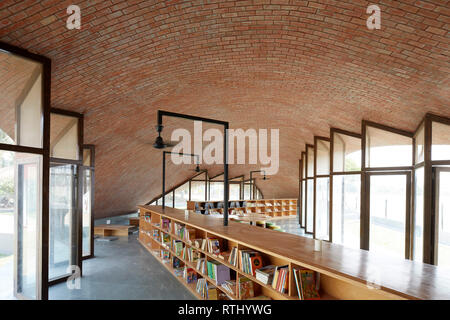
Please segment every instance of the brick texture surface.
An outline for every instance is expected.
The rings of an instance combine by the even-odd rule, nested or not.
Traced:
[[[99,217],[126,212],[160,193],[161,152],[152,149],[151,144],[155,138],[156,110],[162,109],[227,120],[233,128],[280,128],[280,170],[277,176],[259,184],[266,197],[296,197],[298,190],[298,161],[305,143],[312,143],[314,135],[328,136],[330,126],[360,132],[361,120],[366,119],[412,131],[427,111],[450,117],[449,60],[449,0],[376,0],[382,11],[381,30],[366,29],[366,7],[373,2],[362,0],[330,0],[154,1],[134,0],[76,1],[81,9],[81,30],[66,30],[67,8],[74,1],[21,1],[3,0],[0,4],[0,39],[52,58],[52,106],[86,113],[85,142],[97,145],[95,216]],[[186,166],[169,165],[168,187],[192,174]],[[246,174],[259,166],[239,165],[231,167],[231,175]],[[191,124],[169,120],[163,136],[169,137],[171,128]],[[210,166],[211,173],[221,172],[220,166]]]

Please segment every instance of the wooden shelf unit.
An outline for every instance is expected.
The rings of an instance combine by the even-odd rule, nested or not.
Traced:
[[[253,213],[264,214],[273,217],[295,216],[297,213],[297,199],[261,199],[257,200],[229,200],[229,213],[231,214],[233,210],[243,213]],[[223,214],[223,201],[187,201],[187,210],[193,210],[199,213],[205,213],[205,211],[213,211],[217,213]],[[210,208],[207,208],[207,203]]]
[[[254,283],[255,296],[262,294],[273,299],[288,300],[299,300],[292,273],[292,269],[310,269],[320,274],[320,291],[321,299],[343,299],[347,300],[358,299],[450,299],[450,277],[445,271],[436,267],[411,261],[382,256],[363,250],[357,250],[330,243],[324,243],[322,252],[314,252],[314,240],[298,236],[261,228],[256,229],[251,226],[231,221],[227,227],[222,225],[222,219],[207,215],[191,214],[186,216],[184,210],[158,206],[139,206],[141,219],[140,242],[176,277],[170,265],[163,263],[155,248],[159,249],[161,245],[158,241],[148,240],[145,231],[154,228],[169,234],[171,239],[181,240],[186,247],[192,247],[208,260],[216,261],[228,267],[238,281],[242,278],[247,278]],[[221,250],[231,251],[232,247],[242,250],[250,249],[261,253],[263,265],[287,265],[289,269],[289,281],[286,293],[281,293],[239,269],[239,262],[236,267],[215,255],[199,248],[174,234],[173,223],[178,223],[195,230],[196,239],[215,238],[221,241]],[[167,217],[171,222],[171,230],[162,231],[161,227],[144,221],[144,215],[151,215],[153,223]],[[373,288],[371,284],[373,270],[377,270],[381,277],[381,284]],[[241,299],[238,284],[233,295],[217,285],[218,289],[227,294],[230,299]],[[198,298],[202,298],[195,290],[195,285],[185,283],[183,278],[177,277]],[[215,285],[215,281],[197,270],[198,277],[205,278],[207,282]],[[196,264],[180,258],[188,266],[196,270]]]

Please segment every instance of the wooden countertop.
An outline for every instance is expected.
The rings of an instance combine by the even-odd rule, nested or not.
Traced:
[[[427,300],[450,299],[450,273],[449,269],[398,258],[382,255],[364,250],[348,248],[341,245],[323,242],[322,252],[314,252],[314,240],[312,239],[282,232],[251,226],[231,221],[227,227],[223,226],[223,219],[192,213],[185,219],[185,211],[168,207],[142,205],[137,207],[154,212],[207,231],[218,234],[224,238],[242,243],[255,248],[257,250],[279,256],[296,264],[330,275],[358,282],[364,285],[368,282],[378,278],[381,290],[409,299],[423,299]]]

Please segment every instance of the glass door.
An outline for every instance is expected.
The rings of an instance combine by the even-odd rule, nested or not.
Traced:
[[[17,156],[15,170],[16,183],[15,222],[15,244],[14,279],[14,293],[17,298],[24,299],[40,299],[41,271],[40,265],[41,257],[40,253],[41,237],[41,229],[42,173],[41,156],[28,156],[21,157],[19,153]]]
[[[410,251],[409,237],[411,186],[411,172],[391,172],[373,173],[368,173],[367,185],[367,189],[369,216],[369,250],[398,257],[410,259],[409,249]]]
[[[450,168],[435,168],[436,186],[436,245],[437,265],[441,266],[450,267]]]

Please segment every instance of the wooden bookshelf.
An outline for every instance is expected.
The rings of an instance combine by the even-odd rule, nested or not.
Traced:
[[[379,255],[363,250],[352,249],[328,242],[324,243],[321,253],[313,251],[315,240],[303,237],[261,228],[256,229],[251,226],[230,221],[228,227],[224,227],[222,219],[211,216],[194,214],[185,215],[185,211],[167,207],[163,210],[161,206],[140,206],[140,229],[139,242],[176,277],[171,263],[164,263],[159,254],[162,247],[161,242],[151,237],[154,228],[169,235],[170,240],[181,240],[185,246],[194,248],[207,260],[214,260],[230,268],[237,282],[242,278],[247,278],[254,283],[255,295],[262,294],[273,299],[288,300],[299,300],[292,275],[292,269],[310,269],[320,274],[320,291],[321,299],[450,299],[450,277],[445,269],[434,266],[406,260]],[[261,253],[264,265],[289,265],[289,285],[286,293],[279,292],[270,285],[258,281],[255,277],[244,272],[238,266],[236,267],[208,251],[197,248],[191,243],[174,234],[174,222],[195,230],[197,239],[213,238],[219,239],[224,250],[230,251],[233,246],[241,250],[250,249]],[[181,277],[176,278],[198,298],[203,299],[196,291],[195,284],[189,284]],[[241,299],[237,285],[233,295],[218,285],[218,290],[222,291],[231,299]],[[170,219],[170,230],[164,230],[161,226],[161,218]],[[380,282],[375,287],[369,283],[373,280],[374,269],[380,277]],[[215,281],[197,270],[199,278],[204,278],[207,282],[215,285]],[[196,262],[190,262],[178,257],[186,266],[196,269]],[[145,215],[152,219],[144,219]],[[171,250],[171,256],[175,253]]]
[[[230,215],[234,211],[242,213],[255,213],[267,215],[273,217],[295,216],[297,213],[297,199],[261,199],[259,200],[233,200],[229,201],[229,211]],[[223,201],[187,201],[187,209],[196,211],[199,213],[211,212],[212,211],[218,213],[223,214]]]

